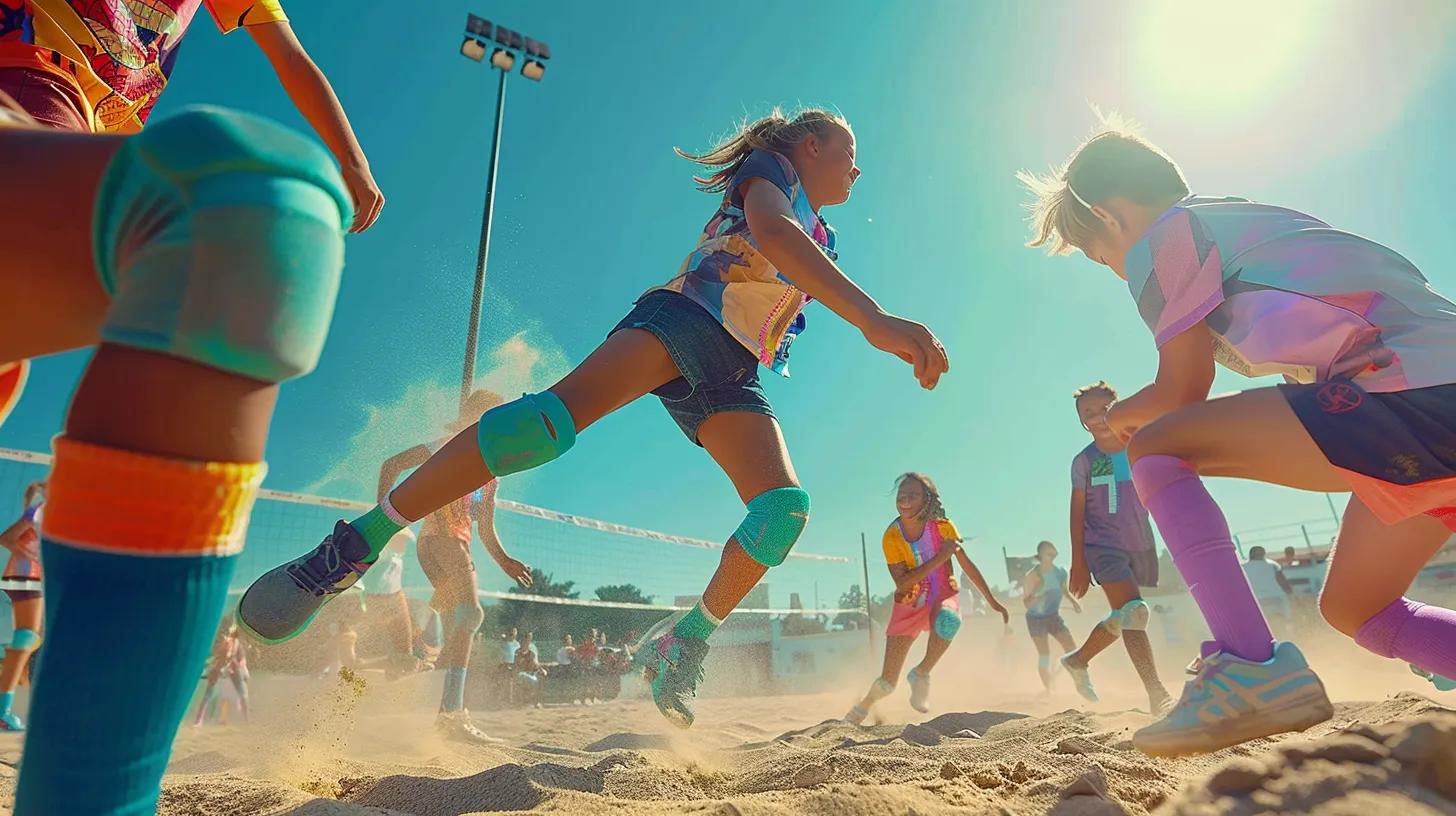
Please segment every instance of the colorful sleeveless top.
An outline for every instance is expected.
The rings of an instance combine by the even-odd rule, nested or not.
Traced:
[[[886,530],[882,543],[886,562],[890,565],[900,564],[908,570],[914,570],[934,558],[943,547],[961,541],[962,537],[955,525],[948,519],[940,519],[926,525],[923,533],[915,542],[907,541],[898,518]],[[908,589],[895,592],[894,603],[918,606],[956,595],[960,590],[952,566],[948,560],[930,575]]]

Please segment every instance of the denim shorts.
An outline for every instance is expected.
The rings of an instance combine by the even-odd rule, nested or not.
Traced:
[[[775,416],[761,386],[758,359],[730,335],[713,315],[686,296],[668,290],[655,290],[643,296],[609,334],[628,328],[650,331],[665,347],[681,375],[653,391],[687,437],[698,445],[698,427],[712,414],[726,412],[746,412]]]

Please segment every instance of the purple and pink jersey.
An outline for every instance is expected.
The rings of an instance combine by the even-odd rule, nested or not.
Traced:
[[[1158,347],[1203,319],[1214,336],[1216,361],[1249,377],[1279,374],[1298,384],[1351,378],[1368,392],[1390,392],[1456,383],[1456,305],[1433,290],[1420,272],[1406,259],[1390,249],[1296,211],[1235,198],[1187,197],[1160,216],[1126,258],[1127,282]]]
[[[1084,520],[1084,545],[1108,547],[1131,552],[1148,551],[1155,546],[1147,511],[1140,500],[1133,484],[1129,462],[1125,451],[1107,453],[1100,450],[1094,442],[1077,454],[1072,463],[1072,482],[1074,489],[1085,491]]]

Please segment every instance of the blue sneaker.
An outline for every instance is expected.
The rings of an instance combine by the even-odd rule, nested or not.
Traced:
[[[1076,653],[1072,652],[1063,656],[1060,660],[1062,666],[1073,680],[1076,689],[1081,696],[1090,702],[1099,702],[1099,697],[1090,679],[1088,667],[1076,664],[1072,659]]]
[[[1134,733],[1133,745],[1149,756],[1168,757],[1211,752],[1258,738],[1304,730],[1332,718],[1334,709],[1319,678],[1313,673],[1299,649],[1292,643],[1280,642],[1269,661],[1253,662],[1219,651],[1197,661],[1188,669],[1195,677],[1186,683],[1179,701],[1164,718]]]
[[[23,720],[17,715],[12,712],[8,711],[0,716],[0,731],[11,732],[22,732],[26,730]]]
[[[670,629],[650,643],[644,651],[646,666],[643,678],[649,683],[655,704],[664,717],[675,726],[686,729],[692,725],[695,716],[692,705],[697,686],[704,679],[703,662],[709,650],[706,640],[679,637]]]
[[[361,535],[347,522],[340,520],[336,524],[333,534],[324,538],[321,544],[309,553],[266,572],[252,583],[241,598],[237,613],[237,620],[242,630],[254,640],[269,645],[283,643],[302,633],[327,603],[355,584],[369,567],[361,560],[368,556],[369,548]]]
[[[1443,692],[1456,690],[1456,680],[1440,675],[1428,672],[1414,665],[1410,665],[1411,671],[1418,676],[1431,682],[1437,690]]]

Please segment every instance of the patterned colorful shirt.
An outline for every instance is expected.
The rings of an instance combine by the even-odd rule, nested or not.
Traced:
[[[1129,287],[1158,347],[1203,319],[1214,336],[1216,361],[1250,378],[1281,373],[1291,382],[1310,383],[1350,377],[1370,392],[1391,392],[1456,382],[1456,305],[1433,290],[1420,272],[1406,259],[1390,249],[1293,210],[1254,203],[1244,199],[1189,196],[1163,214],[1125,258]]]
[[[885,558],[888,565],[901,565],[908,571],[914,570],[934,558],[944,546],[961,541],[962,537],[955,525],[947,518],[926,524],[921,536],[914,542],[907,541],[898,518],[885,531],[882,542]],[[941,567],[909,589],[895,592],[894,603],[918,606],[956,595],[960,589],[948,560]]]
[[[1083,532],[1083,545],[1111,547],[1131,552],[1150,550],[1155,546],[1148,514],[1137,494],[1132,479],[1129,461],[1125,451],[1108,454],[1100,450],[1094,442],[1077,454],[1072,463],[1072,488],[1085,492]]]
[[[774,184],[788,198],[799,227],[834,258],[835,234],[811,207],[794,168],[786,156],[770,151],[754,150],[731,180],[720,207],[705,227],[696,249],[686,258],[676,277],[658,288],[682,293],[716,316],[730,335],[756,356],[761,364],[784,376],[788,376],[788,349],[805,324],[802,310],[809,299],[762,255],[750,231],[743,207],[742,188],[746,181],[760,177]]]
[[[199,6],[205,7],[223,34],[248,25],[287,21],[278,0],[0,0],[0,68],[17,66],[32,67],[51,64],[44,55],[55,52],[77,64],[74,78],[57,66],[54,72],[77,84],[93,110],[94,130],[101,132],[133,132],[141,128],[167,82],[176,60],[178,47]]]

